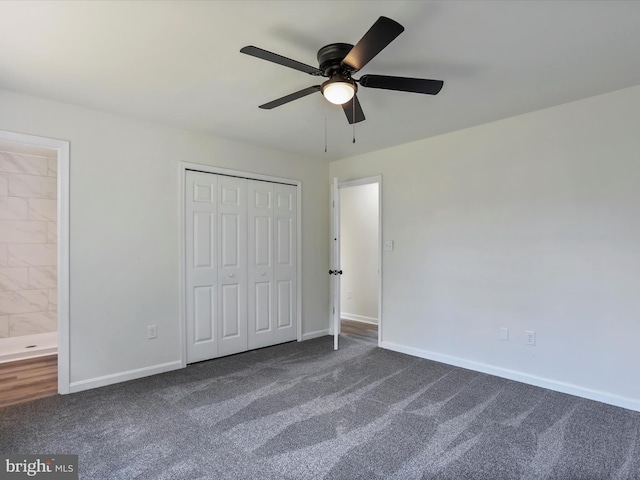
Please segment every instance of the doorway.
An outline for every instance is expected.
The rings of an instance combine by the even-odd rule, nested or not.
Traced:
[[[379,345],[382,340],[381,277],[381,176],[376,176],[340,183],[334,182],[334,234],[333,238],[334,254],[333,264],[339,275],[332,275],[332,288],[334,311],[333,331],[335,336],[334,349],[338,346],[337,336],[342,334],[356,340]]]
[[[25,362],[25,368],[30,369],[32,364],[47,363],[45,370],[51,371],[52,378],[46,384],[47,393],[69,393],[69,219],[69,142],[0,130],[0,149],[3,153],[0,169],[1,220],[4,234],[0,240],[0,267],[2,271],[2,310],[0,314],[0,335],[4,344],[4,363],[17,361]],[[39,387],[35,384],[31,390],[37,396]],[[50,358],[57,353],[57,363]]]
[[[340,310],[341,314],[341,331],[361,340],[378,340],[378,240],[379,234],[378,183],[370,183],[340,188],[340,229],[341,269],[343,273],[341,280]]]

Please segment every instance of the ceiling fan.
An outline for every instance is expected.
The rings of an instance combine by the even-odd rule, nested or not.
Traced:
[[[349,123],[353,124],[366,119],[357,97],[358,84],[363,87],[436,95],[442,88],[444,81],[381,75],[362,75],[358,80],[351,77],[359,71],[398,36],[404,31],[404,27],[392,19],[381,16],[366,33],[355,46],[344,43],[335,43],[324,46],[317,52],[318,68],[299,62],[254,46],[243,47],[240,52],[249,55],[313,75],[328,78],[323,84],[308,87],[259,106],[263,109],[272,109],[316,92],[320,91],[329,102],[342,106]]]

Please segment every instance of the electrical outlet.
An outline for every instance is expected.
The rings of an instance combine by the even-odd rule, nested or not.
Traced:
[[[509,332],[508,328],[503,327],[499,329],[499,339],[503,341],[508,341],[509,339]]]
[[[157,338],[157,325],[149,325],[148,328],[148,339],[153,339]]]
[[[385,240],[383,247],[385,251],[393,251],[394,246],[393,245],[393,240],[387,240],[386,242]]]
[[[353,292],[349,291],[347,293],[347,299],[352,299],[352,293]]]
[[[535,333],[535,331],[525,331],[525,343],[528,345],[534,346],[536,342]]]

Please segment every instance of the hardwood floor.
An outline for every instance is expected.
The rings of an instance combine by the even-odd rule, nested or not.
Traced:
[[[57,355],[49,355],[41,357],[4,363],[0,363],[0,407],[16,404],[57,394]]]
[[[0,363],[0,407],[12,405],[50,396],[56,395],[58,386],[57,381],[57,355],[49,355],[31,359]],[[377,345],[378,335],[378,325],[342,319],[341,324],[341,334]]]
[[[374,324],[356,321],[341,319],[341,334],[354,337],[355,338],[377,344],[378,338],[378,326]]]

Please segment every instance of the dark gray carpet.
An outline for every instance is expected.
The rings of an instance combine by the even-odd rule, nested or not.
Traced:
[[[68,396],[58,396],[0,409],[0,452],[22,454],[80,454],[80,478],[87,479],[451,479],[640,479],[640,417],[639,413],[381,349],[364,340],[343,338],[341,351],[333,352],[330,337],[299,343],[291,343],[193,365],[187,369]]]

